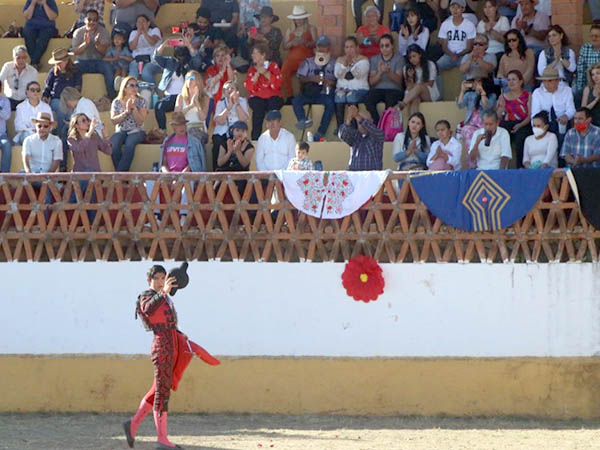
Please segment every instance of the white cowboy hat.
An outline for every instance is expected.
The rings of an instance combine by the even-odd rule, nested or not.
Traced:
[[[306,18],[307,18],[312,15],[311,14],[307,12],[304,5],[294,5],[292,13],[293,14],[286,16],[290,19],[294,20],[298,20]]]

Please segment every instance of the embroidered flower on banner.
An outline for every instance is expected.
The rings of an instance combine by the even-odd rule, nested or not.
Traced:
[[[342,277],[342,283],[348,295],[354,298],[354,300],[367,302],[376,300],[383,292],[385,284],[382,274],[382,270],[377,261],[369,256],[359,255],[347,261]]]
[[[308,172],[296,181],[302,191],[304,198],[303,206],[305,210],[309,210],[320,214],[325,189],[323,182],[323,172]]]
[[[354,187],[348,175],[344,172],[330,172],[329,176],[329,180],[327,188],[327,194],[324,215],[329,213],[342,214],[342,204],[354,191]]]

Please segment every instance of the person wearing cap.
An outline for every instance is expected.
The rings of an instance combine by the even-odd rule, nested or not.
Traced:
[[[383,164],[384,131],[380,129],[374,124],[368,111],[359,111],[357,105],[351,105],[346,109],[344,122],[339,128],[338,135],[340,139],[350,146],[350,158],[348,170],[353,171],[382,170]]]
[[[218,155],[216,171],[248,171],[255,151],[253,144],[248,138],[248,127],[246,122],[238,121],[231,126],[231,138],[227,139],[226,146],[220,147]],[[243,190],[238,182],[240,194]],[[245,189],[245,180],[243,185]]]
[[[268,6],[262,8],[259,15],[257,16],[259,20],[259,27],[256,31],[256,33],[249,33],[248,36],[247,45],[250,50],[251,51],[256,44],[260,44],[265,45],[268,49],[267,60],[276,62],[281,68],[282,62],[280,51],[281,44],[283,40],[283,35],[280,29],[272,25],[279,20],[279,17],[273,14],[273,9]]]
[[[356,33],[356,37],[359,43],[360,53],[368,58],[371,58],[380,53],[379,38],[385,34],[391,34],[391,31],[388,26],[380,24],[381,16],[381,12],[376,6],[368,6],[363,13],[365,24],[357,28]]]
[[[444,55],[439,58],[437,62],[439,72],[460,66],[461,58],[471,52],[476,34],[476,27],[472,22],[462,17],[466,6],[466,0],[451,0],[450,8],[451,16],[446,19],[441,25],[438,34]]]
[[[520,0],[520,7],[521,11],[514,17],[511,23],[511,27],[519,30],[524,37],[528,48],[533,49],[536,59],[541,51],[545,46],[545,39],[551,25],[550,17],[546,14],[535,9],[536,0]]]
[[[40,60],[47,48],[50,40],[57,36],[58,32],[55,21],[58,16],[59,11],[55,0],[26,0],[23,10],[25,21],[25,25],[23,29],[23,35],[28,52],[31,58],[31,64],[39,70]]]
[[[173,112],[170,123],[174,132],[165,138],[161,146],[160,163],[161,171],[166,173],[173,172],[202,172],[207,171],[206,158],[204,148],[201,141],[187,132],[187,120],[185,116],[182,112]]]
[[[292,22],[292,26],[286,30],[285,39],[283,46],[288,51],[288,55],[283,64],[282,70],[283,88],[284,95],[288,97],[288,103],[291,103],[291,99],[294,95],[292,88],[292,77],[297,71],[300,64],[307,58],[314,56],[314,50],[317,37],[317,30],[315,26],[310,24],[308,20],[311,14],[306,11],[304,5],[294,5],[292,14],[287,16]]]
[[[77,59],[75,63],[82,73],[98,73],[103,75],[108,97],[112,99],[116,94],[114,87],[114,70],[112,65],[103,59],[110,45],[110,40],[109,35],[105,28],[99,25],[99,13],[93,9],[86,12],[85,25],[77,29],[73,34],[72,45],[73,52]]]
[[[478,170],[495,170],[508,168],[508,163],[512,157],[512,152],[510,140],[510,136],[507,130],[499,126],[499,119],[497,113],[491,109],[483,113],[483,128],[478,129],[472,136],[468,155],[469,159],[475,163]]]
[[[533,91],[532,97],[531,114],[532,118],[541,111],[546,111],[549,116],[549,130],[557,135],[559,142],[559,148],[562,144],[568,123],[574,116],[575,110],[573,94],[571,88],[565,84],[560,82],[560,77],[555,67],[547,66],[541,76],[537,77],[538,81],[542,81],[542,85]]]
[[[379,38],[380,54],[373,56],[370,60],[370,64],[369,81],[370,89],[365,98],[365,105],[375,124],[379,123],[379,114],[377,110],[377,103],[384,101],[386,109],[397,105],[402,99],[404,93],[402,87],[402,75],[404,64],[404,58],[399,54],[394,52],[394,40],[392,34],[385,34]]]
[[[43,112],[48,113],[53,121],[53,116],[52,111],[49,105],[41,100],[41,89],[40,84],[36,81],[32,81],[27,85],[26,92],[27,98],[17,106],[14,125],[16,133],[12,141],[17,145],[22,145],[25,138],[35,133],[35,126],[32,119],[37,117],[38,113]]]
[[[29,56],[26,47],[21,44],[13,48],[12,53],[13,59],[3,65],[0,71],[0,80],[3,84],[3,89],[11,104],[11,109],[16,110],[17,105],[27,98],[26,88],[30,82],[38,81],[38,71],[32,66],[28,64],[28,60]]]
[[[280,69],[276,62],[271,62],[266,59],[267,51],[267,47],[261,44],[257,44],[254,48],[252,52],[253,65],[249,68],[244,84],[249,93],[250,97],[248,101],[253,112],[252,117],[252,140],[257,140],[262,133],[263,121],[267,111],[278,110],[283,106],[283,101],[281,92],[282,80]]]
[[[51,133],[52,129],[56,126],[57,122],[52,120],[52,116],[46,112],[39,112],[36,118],[32,119],[36,129],[36,133],[26,138],[23,143],[22,155],[24,171],[27,173],[41,173],[56,172],[63,157],[63,147],[61,139]]]
[[[282,170],[286,170],[291,159],[295,157],[295,151],[296,141],[294,135],[286,129],[281,128],[281,113],[277,110],[272,110],[267,113],[265,118],[267,127],[267,130],[259,137],[256,152],[256,169],[259,171]]]
[[[11,111],[10,102],[7,97],[0,93],[0,149],[1,153],[0,164],[0,172],[9,172],[11,163],[12,153],[11,143],[7,134],[6,125],[7,120],[11,117]]]
[[[331,40],[326,36],[320,36],[316,42],[316,53],[314,57],[306,58],[301,64],[296,74],[301,84],[301,92],[293,98],[292,103],[294,112],[298,121],[296,128],[303,130],[312,127],[313,123],[311,119],[307,119],[304,109],[305,104],[324,104],[324,110],[318,130],[314,135],[314,141],[321,141],[325,135],[335,111],[335,104],[334,99],[336,80],[334,72],[336,60],[331,57]]]
[[[567,131],[562,146],[560,153],[560,157],[565,160],[567,167],[597,168],[600,167],[600,128],[596,126],[592,125],[592,113],[588,108],[582,107],[575,112],[574,119],[574,127]]]

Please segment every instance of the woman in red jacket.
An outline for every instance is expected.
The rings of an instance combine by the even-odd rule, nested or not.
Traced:
[[[252,140],[256,140],[261,136],[263,122],[266,112],[273,110],[279,110],[283,106],[282,91],[282,79],[280,69],[276,62],[270,62],[266,60],[267,50],[266,46],[262,44],[258,44],[253,48],[252,55],[253,65],[249,69],[244,84],[250,96],[248,101],[249,105],[252,110]]]

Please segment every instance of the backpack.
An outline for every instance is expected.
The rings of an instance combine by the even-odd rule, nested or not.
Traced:
[[[386,142],[393,141],[397,134],[403,131],[403,122],[402,111],[397,107],[390,107],[385,110],[381,116],[379,121],[377,125],[378,128],[384,131],[384,138]]]

